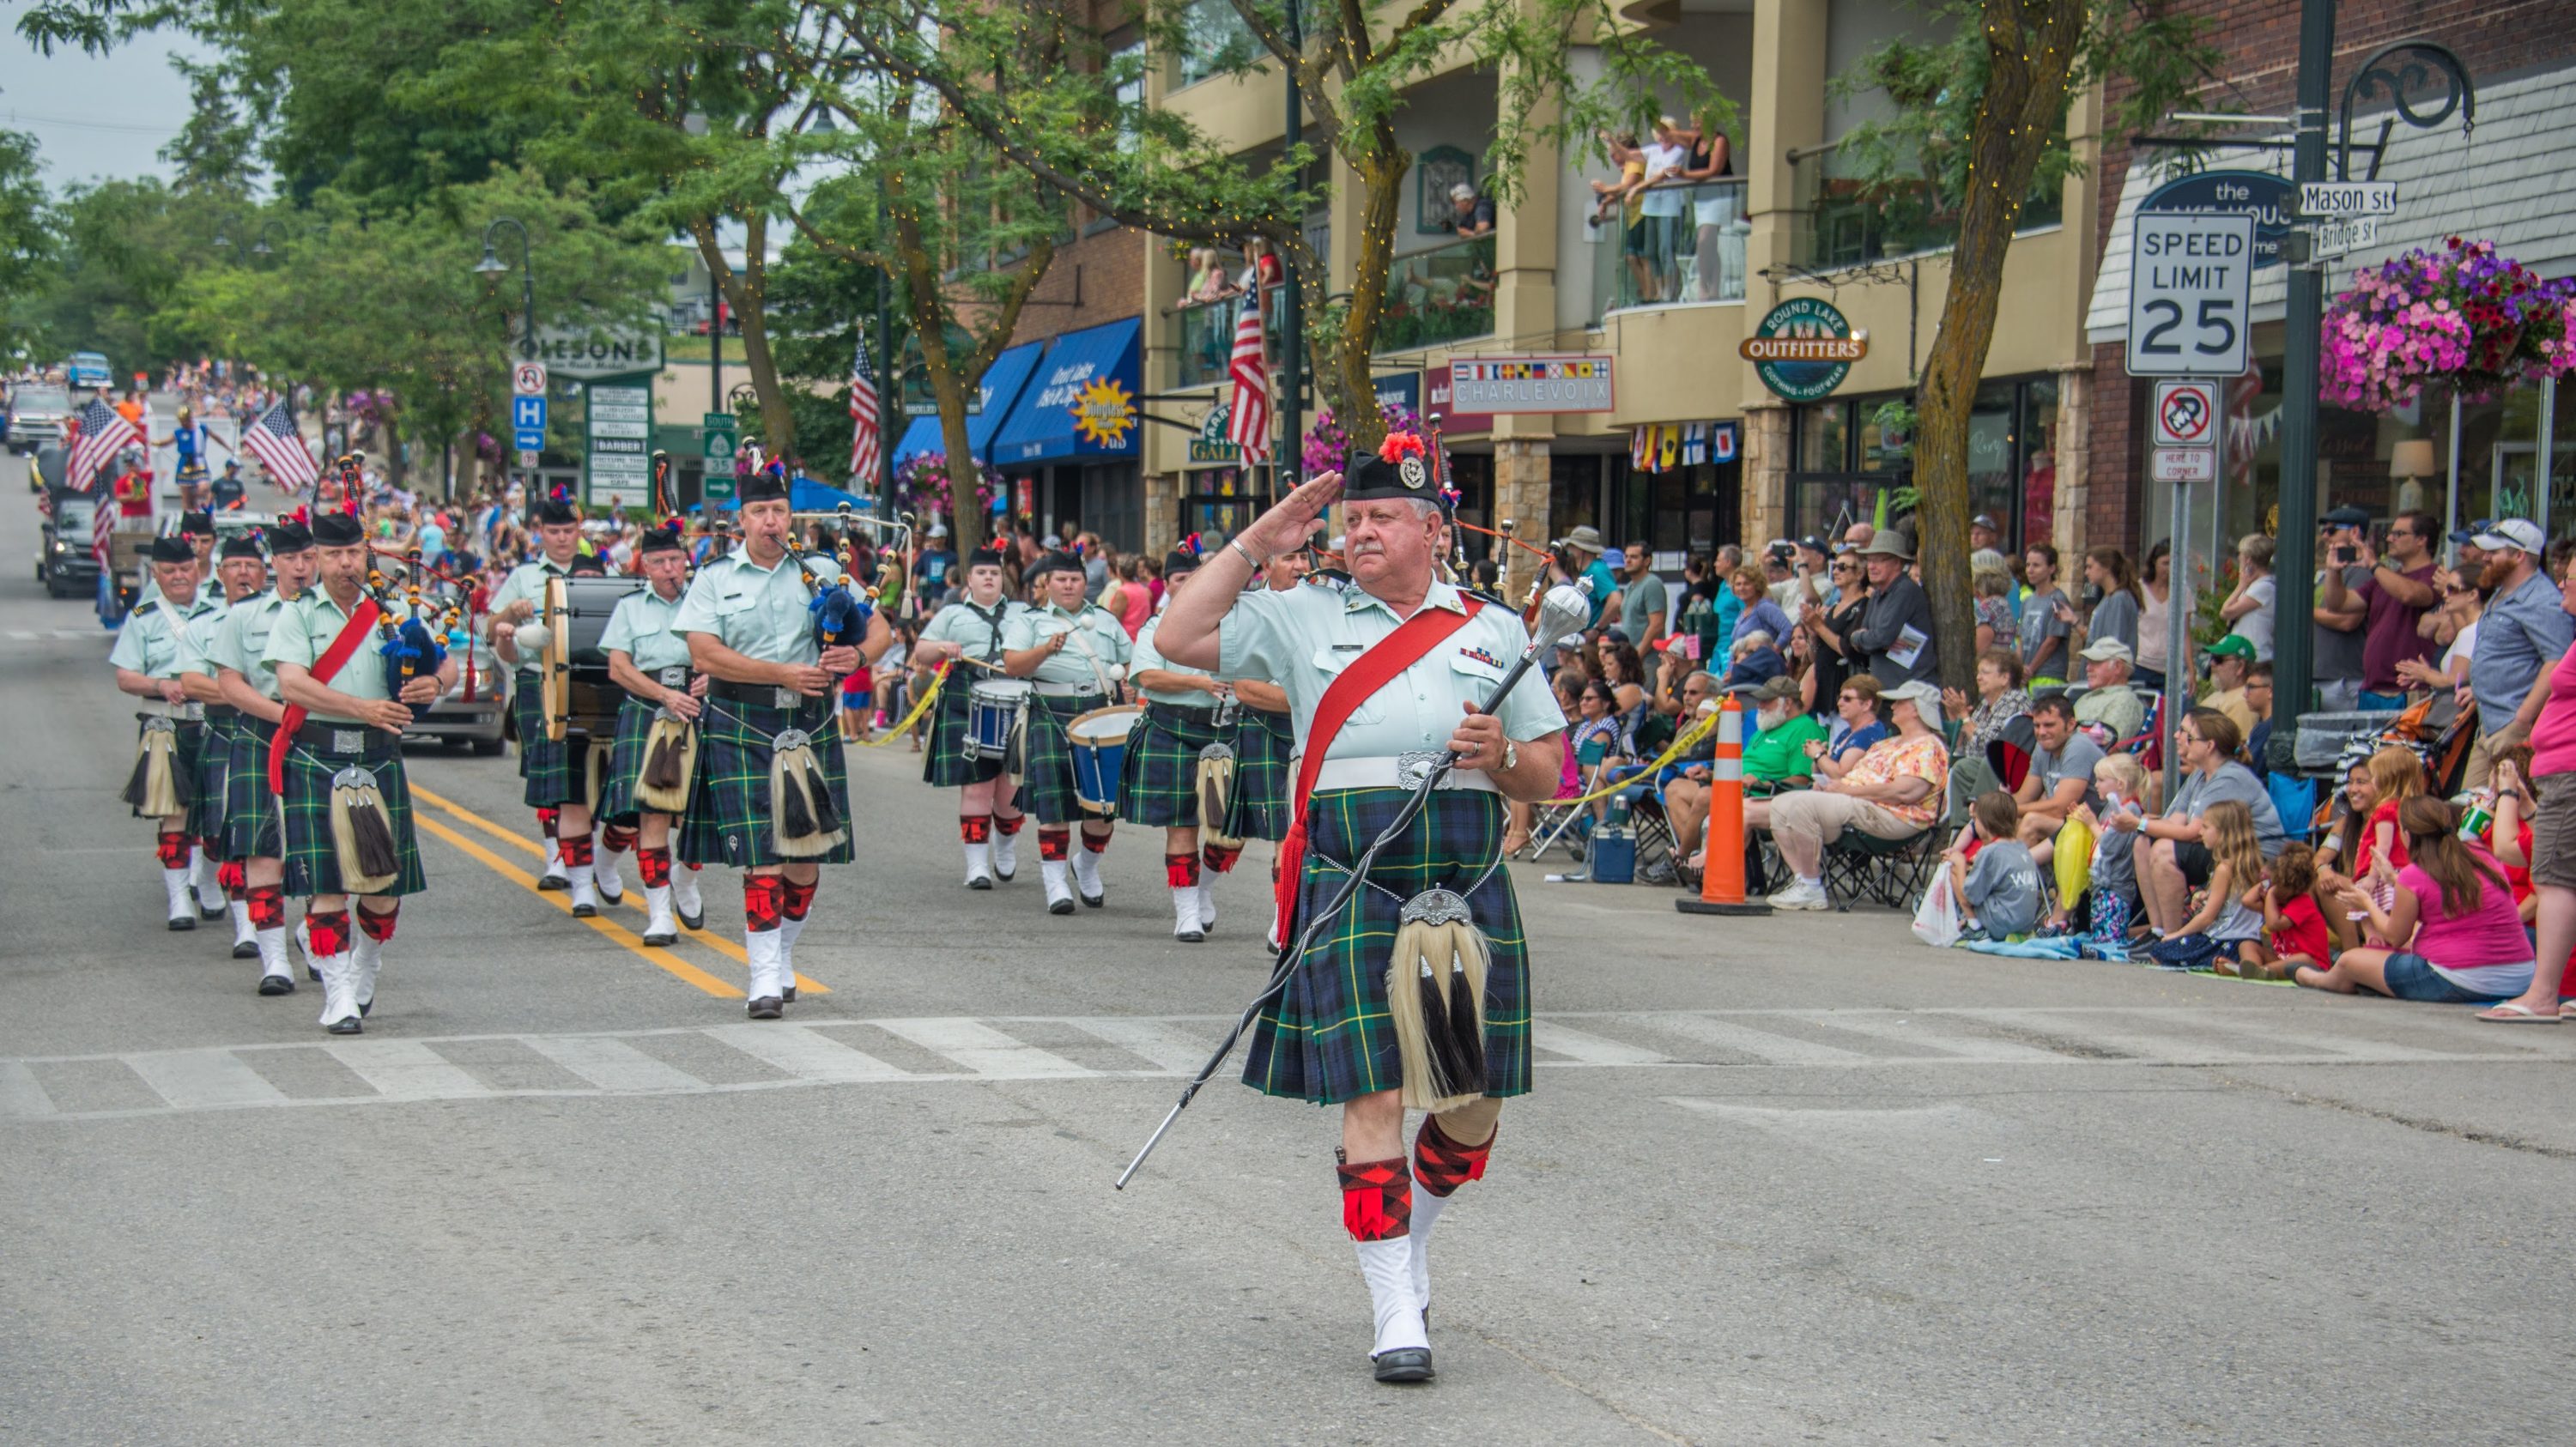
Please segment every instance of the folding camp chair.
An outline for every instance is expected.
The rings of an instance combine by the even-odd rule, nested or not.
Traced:
[[[1543,801],[1535,804],[1531,841],[1517,857],[1534,862],[1542,858],[1550,847],[1561,845],[1572,859],[1580,863],[1585,857],[1584,847],[1591,805]],[[1599,787],[1605,765],[1593,765],[1579,770],[1578,796],[1590,794]]]

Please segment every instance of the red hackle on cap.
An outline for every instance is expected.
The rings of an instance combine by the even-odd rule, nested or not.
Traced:
[[[1378,455],[1383,462],[1394,463],[1406,456],[1422,457],[1426,455],[1426,448],[1421,438],[1414,433],[1402,431],[1391,431],[1383,439],[1378,450]]]

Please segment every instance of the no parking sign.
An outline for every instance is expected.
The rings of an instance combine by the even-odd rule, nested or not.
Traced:
[[[2156,383],[2153,414],[2153,445],[2160,447],[2185,447],[2206,448],[2214,445],[2219,417],[2218,382],[2201,379],[2163,379]]]

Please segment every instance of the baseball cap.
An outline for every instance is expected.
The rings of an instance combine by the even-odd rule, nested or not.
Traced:
[[[2518,518],[2508,518],[2496,522],[2472,540],[2476,547],[2491,551],[2509,548],[2535,554],[2545,551],[2546,541],[2536,523]]]
[[[2134,653],[2127,645],[2114,638],[2104,638],[2094,642],[2078,655],[2087,661],[2107,661],[2134,662]]]
[[[2476,546],[2475,539],[2481,534],[2489,532],[2495,526],[2495,519],[2480,518],[2461,528],[2450,532],[2447,536],[2449,541],[2455,544]]]
[[[1998,532],[2002,531],[2000,525],[1991,515],[1980,513],[1971,518],[1971,527],[1979,527]]]
[[[1632,642],[1622,627],[1612,626],[1602,630],[1600,636],[1602,642],[1617,644],[1627,644]]]
[[[1798,540],[1798,546],[1801,550],[1830,554],[1834,549],[1834,545],[1829,544],[1818,535],[1807,535]]]
[[[2249,639],[2232,633],[2220,638],[2208,646],[2206,652],[2213,657],[2236,657],[2251,660],[2256,656],[2256,649]]]
[[[1786,675],[1778,675],[1757,684],[1739,684],[1732,690],[1747,701],[1757,704],[1794,699],[1800,695],[1800,687],[1797,680]]]
[[[2365,510],[2355,506],[2346,505],[2328,511],[2319,520],[2322,525],[2330,527],[2366,527],[2371,521],[2370,516]]]
[[[1882,698],[1891,703],[1902,701],[1914,703],[1927,720],[1937,720],[1940,714],[1941,696],[1937,686],[1925,680],[1914,680],[1883,692]]]

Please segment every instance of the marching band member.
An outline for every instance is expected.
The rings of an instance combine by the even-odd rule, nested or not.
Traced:
[[[519,628],[533,620],[541,609],[548,579],[573,576],[580,537],[580,515],[571,503],[551,497],[536,508],[542,554],[512,569],[487,602],[489,638],[503,662],[517,664],[511,707],[518,744],[524,803],[541,812],[556,811],[551,833],[557,847],[539,887],[571,889],[575,916],[595,916],[599,897],[593,867],[593,831],[588,799],[574,765],[587,743],[570,736],[558,741],[549,738],[536,648],[523,656],[515,640]]]
[[[185,626],[180,637],[179,676],[188,698],[200,704],[205,720],[189,828],[204,857],[217,861],[217,877],[234,924],[233,959],[257,958],[258,946],[248,910],[243,862],[226,847],[225,824],[234,737],[239,726],[238,711],[222,694],[213,657],[214,642],[235,608],[246,606],[262,591],[268,569],[257,538],[245,533],[223,541],[216,575],[225,595],[217,607],[200,613]]]
[[[675,531],[655,527],[645,532],[638,546],[646,587],[619,600],[600,639],[611,679],[625,691],[600,813],[612,829],[634,829],[648,912],[644,943],[667,946],[679,938],[672,910],[676,899],[681,922],[696,930],[704,921],[693,870],[673,871],[671,842],[676,813],[644,807],[636,796],[656,744],[655,723],[667,717],[679,726],[663,730],[662,747],[678,751],[665,756],[679,778],[664,785],[685,801],[688,792],[687,763],[694,760],[694,725],[709,687],[707,676],[691,670],[689,643],[672,630],[690,571],[687,551]]]
[[[838,680],[890,646],[892,632],[882,614],[867,614],[860,643],[822,645],[812,607],[825,589],[845,586],[842,570],[828,555],[801,556],[790,548],[793,523],[785,479],[763,469],[737,482],[743,540],[731,554],[699,570],[681,601],[672,629],[688,641],[692,666],[713,678],[703,711],[698,778],[679,844],[683,860],[744,869],[749,1017],[776,1020],[794,997],[793,945],[809,920],[821,864],[853,859],[842,744],[830,714]]]
[[[1380,854],[1341,917],[1319,922],[1278,998],[1260,1015],[1244,1078],[1263,1092],[1343,1107],[1339,1176],[1346,1224],[1375,1308],[1374,1373],[1380,1381],[1423,1381],[1434,1375],[1426,1330],[1428,1235],[1452,1192],[1483,1174],[1502,1099],[1529,1090],[1529,967],[1516,902],[1499,854],[1508,798],[1545,799],[1557,786],[1563,718],[1536,677],[1523,677],[1492,715],[1480,710],[1530,640],[1519,619],[1435,579],[1443,510],[1414,438],[1395,433],[1378,455],[1355,456],[1348,476],[1325,474],[1304,483],[1211,557],[1163,616],[1156,643],[1163,657],[1226,679],[1269,678],[1285,684],[1299,747],[1301,808],[1284,850],[1296,907],[1281,928],[1293,932],[1333,898],[1349,869],[1401,812],[1444,749],[1461,758],[1423,812]],[[1296,545],[1337,495],[1341,499],[1351,586],[1240,593],[1274,556]],[[1429,1111],[1408,1158],[1402,1131],[1407,1100]]]
[[[971,686],[982,672],[1001,670],[1007,624],[1028,607],[1004,594],[1002,554],[984,547],[970,553],[965,571],[965,592],[959,601],[941,609],[924,628],[911,655],[917,678],[926,680],[930,668],[955,659],[935,705],[923,781],[936,787],[960,789],[959,825],[966,861],[966,887],[990,890],[997,875],[1006,882],[1016,873],[1015,842],[1025,820],[999,758],[970,759],[965,754]],[[980,670],[969,659],[987,666]]]
[[[1211,848],[1217,846],[1227,819],[1202,817],[1230,797],[1239,775],[1231,742],[1235,704],[1233,689],[1203,670],[1167,662],[1155,647],[1160,615],[1144,623],[1133,643],[1131,679],[1144,701],[1144,716],[1131,737],[1120,782],[1119,818],[1165,829],[1165,865],[1175,913],[1174,937],[1185,942],[1201,942],[1215,924],[1215,905],[1202,872],[1201,826],[1206,824]],[[1164,565],[1166,609],[1199,567],[1198,555],[1185,546],[1168,553]]]
[[[1236,679],[1229,685],[1240,705],[1230,739],[1236,758],[1230,822],[1221,829],[1222,838],[1207,840],[1202,849],[1204,868],[1220,874],[1230,872],[1239,860],[1245,839],[1283,840],[1289,827],[1289,766],[1295,743],[1286,690],[1267,680]],[[1280,593],[1304,585],[1309,571],[1309,558],[1301,549],[1272,558],[1264,567],[1259,586]],[[1274,857],[1274,918],[1265,938],[1273,951],[1279,947]]]
[[[297,988],[286,957],[282,826],[279,802],[268,781],[267,755],[284,707],[275,672],[262,657],[282,612],[298,603],[312,585],[317,565],[310,533],[301,521],[284,519],[263,533],[275,579],[273,590],[235,605],[208,650],[219,691],[238,716],[230,751],[224,819],[225,853],[242,864],[246,909],[260,963],[259,993],[264,996],[291,994]]]
[[[412,827],[400,738],[415,718],[411,705],[434,703],[453,682],[458,662],[451,655],[434,671],[411,678],[395,698],[376,645],[379,604],[367,591],[371,562],[360,521],[348,513],[326,513],[312,522],[321,585],[278,611],[260,658],[275,671],[286,709],[270,757],[270,781],[282,800],[285,890],[305,899],[309,944],[326,993],[320,1021],[332,1034],[357,1034],[372,1007],[382,948],[395,934],[401,898],[426,888]]]
[[[215,566],[213,558],[216,536],[210,513],[191,511],[181,514],[177,535],[189,546],[191,570],[201,594],[211,594]],[[147,567],[137,603],[138,608],[145,603],[159,600],[163,595],[157,573]]]
[[[1133,646],[1117,616],[1086,601],[1084,563],[1074,554],[1058,551],[1043,555],[1028,572],[1045,600],[1008,620],[1005,631],[1005,673],[1034,681],[1025,731],[1023,807],[1038,819],[1042,875],[1050,914],[1073,913],[1073,891],[1067,884],[1068,864],[1085,906],[1100,909],[1106,902],[1097,859],[1109,844],[1115,826],[1107,819],[1082,819],[1066,725],[1079,715],[1112,702]],[[1080,851],[1069,849],[1073,824],[1082,820]]]
[[[221,611],[218,603],[200,596],[196,556],[187,539],[157,536],[150,545],[148,569],[159,596],[138,604],[123,624],[110,655],[119,690],[143,700],[135,765],[124,795],[137,817],[155,817],[159,824],[157,851],[164,879],[170,931],[194,930],[200,913],[209,920],[222,916],[224,900],[211,877],[200,877],[200,850],[188,829],[204,733],[203,703],[191,698],[181,678],[181,635],[190,622]]]

